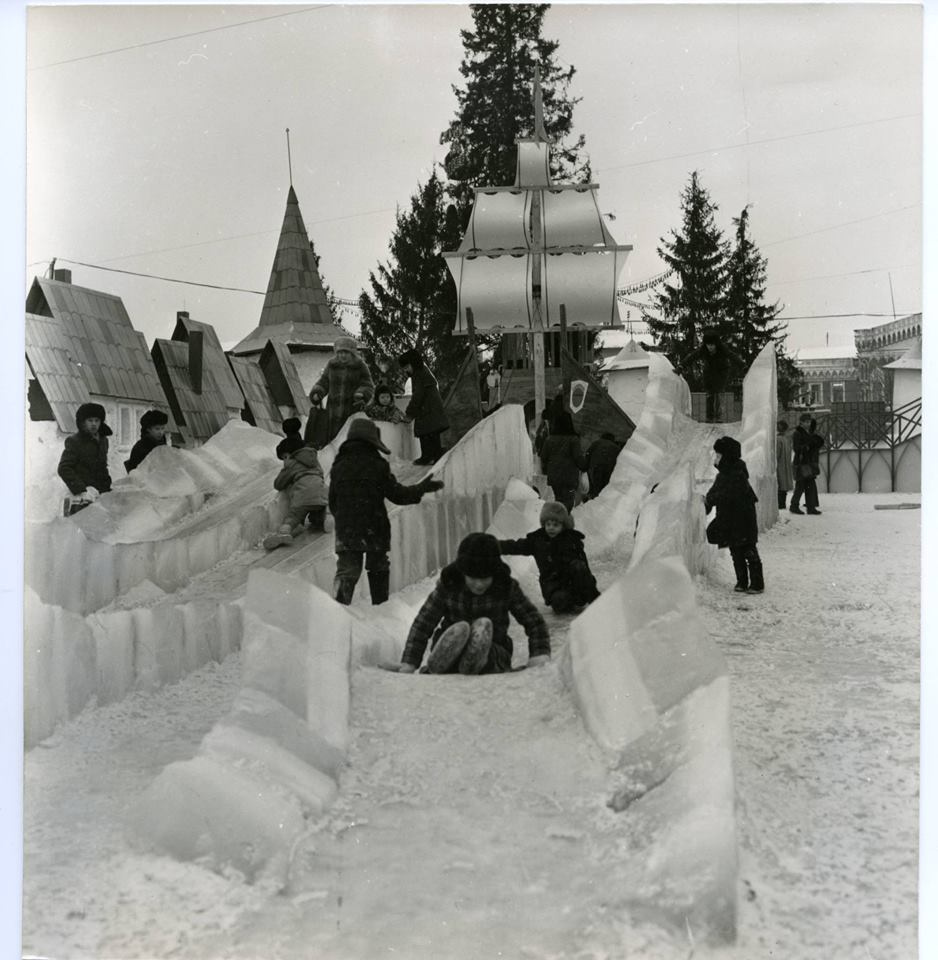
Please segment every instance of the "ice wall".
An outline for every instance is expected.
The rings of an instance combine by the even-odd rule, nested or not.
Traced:
[[[609,483],[597,497],[575,508],[574,516],[577,527],[587,535],[588,550],[591,555],[599,555],[611,551],[624,558],[630,552],[637,519],[652,485],[659,480],[668,457],[672,434],[676,426],[690,415],[690,393],[686,382],[675,373],[670,363],[663,355],[651,354],[649,358],[649,371],[645,404],[634,431],[619,456]]]
[[[750,482],[759,499],[757,506],[759,529],[765,531],[778,520],[776,455],[777,393],[777,366],[774,345],[770,342],[762,350],[752,364],[743,381],[743,417],[739,439],[750,476]]]
[[[618,812],[629,811],[622,828],[627,832],[635,905],[683,934],[689,922],[695,939],[715,943],[731,942],[735,935],[737,869],[729,689],[726,662],[708,638],[696,605],[694,585],[681,557],[645,558],[607,589],[571,625],[569,644],[562,654],[561,672],[573,693],[588,731],[609,754],[614,769],[608,805]]]

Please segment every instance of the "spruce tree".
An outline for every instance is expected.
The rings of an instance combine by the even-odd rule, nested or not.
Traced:
[[[448,189],[458,208],[462,227],[466,225],[475,187],[509,185],[514,182],[516,163],[516,139],[533,136],[534,114],[532,93],[535,65],[539,65],[545,129],[551,144],[553,177],[574,182],[587,182],[590,176],[589,161],[584,152],[584,136],[573,137],[573,109],[579,98],[571,98],[568,91],[576,68],[562,68],[553,59],[559,43],[540,36],[548,4],[471,4],[474,29],[460,31],[465,49],[460,71],[466,81],[465,88],[453,87],[458,103],[457,115],[441,135],[440,142],[450,147],[444,164],[451,182]]]
[[[692,389],[700,389],[700,372],[692,362],[691,355],[700,346],[704,332],[714,332],[728,343],[731,331],[725,312],[728,246],[714,220],[714,213],[718,209],[700,183],[695,170],[682,194],[683,223],[681,232],[671,231],[671,238],[662,238],[658,254],[673,271],[673,282],[665,280],[662,292],[656,295],[656,305],[662,317],[649,317],[647,322],[657,347],[687,379]]]
[[[358,301],[362,314],[362,339],[376,363],[393,360],[404,350],[416,347],[424,352],[426,361],[444,389],[455,376],[466,350],[465,338],[452,336],[451,331],[456,311],[456,291],[441,252],[456,248],[460,240],[460,232],[454,214],[448,214],[443,184],[435,169],[426,183],[419,186],[406,211],[398,211],[395,231],[389,244],[389,260],[370,273],[371,292],[362,292]]]
[[[733,221],[736,230],[734,246],[728,261],[728,289],[725,303],[727,318],[731,322],[730,345],[742,362],[742,372],[747,369],[767,343],[774,341],[777,365],[778,392],[780,403],[784,406],[792,402],[797,395],[803,375],[784,351],[784,335],[788,325],[775,321],[781,309],[777,302],[770,305],[765,302],[766,260],[751,239],[749,231],[749,209],[747,205]]]

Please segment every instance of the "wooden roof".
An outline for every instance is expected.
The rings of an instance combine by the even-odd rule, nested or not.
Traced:
[[[205,442],[229,421],[227,401],[210,368],[203,368],[202,391],[198,394],[193,390],[189,375],[189,351],[187,343],[174,340],[157,339],[153,344],[152,353],[153,362],[174,417],[184,438],[188,441]]]
[[[234,374],[214,328],[209,324],[191,319],[186,313],[177,313],[177,323],[172,336],[173,341],[188,343],[190,332],[201,332],[203,336],[203,374],[209,373],[224,397],[227,407],[234,409],[242,409],[244,398],[239,381]]]
[[[303,387],[290,352],[284,342],[271,339],[263,348],[258,362],[276,404],[294,408],[297,416],[302,417],[308,414],[310,407],[309,397]]]
[[[230,351],[237,355],[261,352],[268,339],[312,347],[331,346],[336,337],[344,333],[334,322],[294,189],[290,186],[283,223],[258,326]]]
[[[247,413],[246,419],[255,426],[276,434],[281,434],[282,416],[268,386],[264,373],[260,366],[251,359],[231,356],[227,358],[234,376],[236,377],[243,395]]]
[[[165,409],[167,402],[143,335],[135,330],[119,297],[49,278],[35,278],[26,300],[25,348],[28,364],[49,403],[59,427],[67,432],[75,431],[74,408],[94,396],[145,403]]]

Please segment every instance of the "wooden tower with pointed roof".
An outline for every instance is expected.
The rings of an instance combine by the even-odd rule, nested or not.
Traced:
[[[305,392],[310,389],[332,354],[333,343],[338,336],[347,335],[347,331],[334,322],[294,188],[290,185],[283,223],[258,326],[231,350],[231,354],[258,362],[269,340],[286,346],[293,359]]]

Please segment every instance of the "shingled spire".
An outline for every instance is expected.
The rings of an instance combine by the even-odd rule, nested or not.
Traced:
[[[259,322],[260,327],[283,324],[287,322],[300,323],[306,322],[334,324],[294,188],[290,185],[283,223]]]

